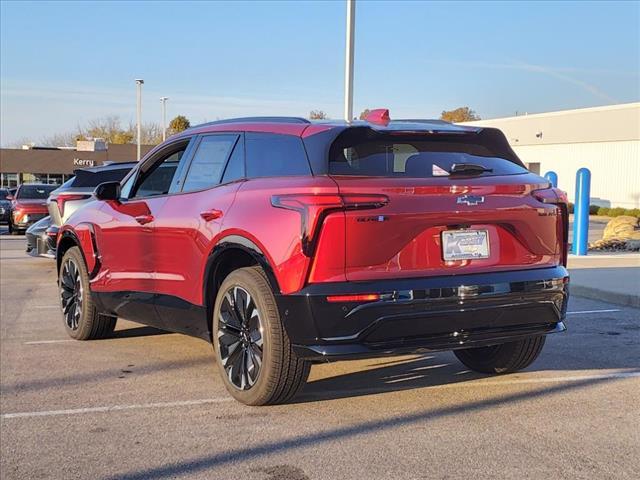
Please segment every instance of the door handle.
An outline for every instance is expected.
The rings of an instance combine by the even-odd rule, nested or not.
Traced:
[[[223,216],[223,212],[219,210],[215,209],[212,209],[201,212],[200,215],[206,222],[211,221],[219,218]]]
[[[139,224],[144,225],[149,223],[153,221],[154,219],[153,215],[140,215],[135,217],[135,219]]]

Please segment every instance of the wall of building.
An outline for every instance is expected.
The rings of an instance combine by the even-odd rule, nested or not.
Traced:
[[[640,208],[640,103],[626,104],[562,111],[470,122],[465,125],[493,127],[502,130],[515,152],[534,172],[544,175],[547,171],[555,171],[559,177],[559,187],[568,192],[571,202],[575,196],[575,177],[578,169],[584,167],[590,169],[592,178],[591,193],[591,203],[606,206],[630,208]]]
[[[560,188],[567,192],[571,201],[575,198],[575,178],[578,168],[587,167],[591,172],[591,204],[629,208],[640,208],[640,140],[631,141],[580,143],[545,145],[513,146],[514,150],[524,163],[539,163],[541,175],[551,170],[558,174]]]

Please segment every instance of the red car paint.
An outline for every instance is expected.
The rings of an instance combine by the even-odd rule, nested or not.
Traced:
[[[315,175],[243,179],[200,191],[162,195],[126,201],[93,201],[73,214],[60,231],[59,242],[70,236],[77,237],[92,275],[90,288],[95,292],[147,292],[175,297],[195,305],[204,306],[207,263],[216,246],[228,239],[242,238],[257,247],[273,272],[280,294],[292,294],[311,284],[397,278],[425,277],[540,268],[562,264],[564,225],[559,205],[542,202],[533,192],[550,187],[547,182],[533,174],[470,178],[366,178],[326,175]],[[346,127],[329,124],[249,122],[210,125],[192,129],[170,140],[220,132],[268,132],[308,139]],[[488,230],[491,253],[488,259],[446,262],[442,259],[440,237],[442,230],[461,226]],[[274,206],[272,198],[285,195],[308,196],[326,195],[335,197],[352,195],[387,196],[388,203],[365,210],[343,208],[332,205],[330,209],[317,208],[306,216],[311,225],[303,225],[299,211]],[[465,194],[482,195],[488,200],[481,206],[457,205],[455,199]],[[309,254],[305,245],[305,234],[314,246]],[[368,216],[380,216],[384,221],[365,221]],[[147,154],[148,159],[160,150],[161,146]]]

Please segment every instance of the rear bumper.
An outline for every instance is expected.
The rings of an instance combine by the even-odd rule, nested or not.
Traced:
[[[414,352],[424,350],[448,350],[501,343],[565,330],[564,320],[568,298],[568,273],[564,266],[540,269],[442,277],[416,278],[378,281],[314,284],[293,295],[279,295],[277,299],[288,334],[298,355],[312,360],[344,359]],[[344,302],[340,303],[327,302],[327,295],[379,293],[386,299],[367,303]]]

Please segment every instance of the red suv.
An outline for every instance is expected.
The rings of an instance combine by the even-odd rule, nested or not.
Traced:
[[[490,373],[512,372],[529,366],[542,350],[546,334],[563,331],[568,294],[566,197],[544,179],[527,171],[499,130],[422,120],[390,121],[383,114],[371,121],[313,123],[299,118],[251,118],[221,121],[198,126],[173,137],[150,152],[122,182],[106,182],[97,187],[94,200],[73,214],[60,231],[57,254],[61,300],[67,332],[78,340],[101,338],[113,331],[117,316],[212,342],[218,367],[230,395],[245,404],[258,405],[286,402],[303,385],[313,362],[435,350],[451,350],[470,369]]]

